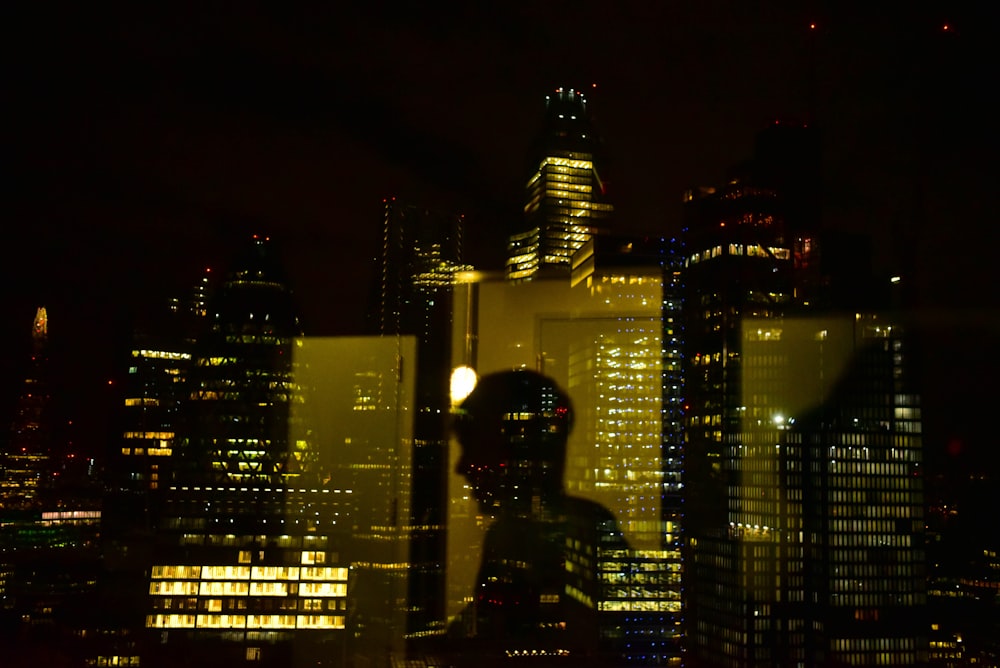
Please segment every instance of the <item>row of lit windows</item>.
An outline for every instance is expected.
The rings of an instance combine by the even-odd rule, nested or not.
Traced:
[[[741,256],[771,258],[779,260],[790,260],[791,252],[788,248],[774,247],[767,247],[756,244],[728,244],[728,254],[732,256]],[[688,264],[693,265],[723,255],[723,246],[719,245],[694,253],[688,257]]]
[[[753,244],[744,246],[740,244],[730,244],[729,249],[730,255],[743,255],[753,257],[771,257],[781,260],[788,260],[791,256],[790,250],[786,248],[774,247],[765,247]]]
[[[125,398],[125,406],[129,407],[140,406],[158,406],[160,402],[159,398],[145,397],[140,398]]]
[[[537,196],[543,183],[545,184],[555,182],[562,184],[584,185],[588,186],[593,183],[593,179],[585,172],[580,172],[572,170],[547,170],[544,172],[540,171],[535,173],[530,179],[526,185],[525,190]],[[544,174],[544,180],[541,178]]]
[[[660,612],[679,613],[681,610],[681,602],[678,600],[642,600],[631,599],[627,600],[619,600],[599,601],[597,610],[607,612]]]
[[[601,581],[608,584],[620,584],[633,583],[649,585],[678,585],[682,582],[680,573],[663,572],[659,573],[631,573],[611,571],[601,573]]]
[[[149,594],[157,596],[220,596],[224,595],[241,596],[286,596],[297,593],[301,596],[328,597],[345,597],[347,592],[347,584],[342,582],[302,582],[298,583],[278,582],[227,582],[215,581],[209,582],[157,580],[150,583]]]
[[[872,510],[883,509],[887,512],[900,504],[912,502],[911,495],[908,491],[890,491],[868,492],[853,490],[842,491],[838,490],[831,490],[827,496],[832,504],[840,504],[851,503],[866,506],[872,506]]]
[[[911,547],[911,536],[904,534],[884,534],[834,533],[829,536],[829,545],[836,547],[875,547],[879,548],[892,547],[900,547],[907,548]]]
[[[127,431],[122,434],[124,439],[158,440],[169,440],[175,438],[175,433],[168,431],[142,432],[144,431]]]
[[[848,565],[844,560],[834,562],[841,565],[834,570],[841,577],[833,578],[833,591],[849,591],[857,589],[875,589],[884,590],[889,589],[888,584],[890,580],[902,580],[906,583],[915,573],[919,574],[922,569],[916,568],[911,564],[900,564],[896,563],[889,566],[878,564],[865,563]],[[873,585],[870,583],[863,585],[856,578],[875,578],[879,582]]]
[[[208,358],[200,358],[196,361],[198,366],[219,366],[236,364],[240,363],[239,358],[233,357],[210,357]]]
[[[122,447],[121,452],[125,456],[136,455],[161,456],[168,456],[172,455],[172,448],[168,447],[132,448]]]
[[[865,532],[870,533],[874,532],[887,534],[896,533],[896,523],[895,519],[857,519],[841,520],[830,520],[828,523],[829,530],[833,532],[850,532],[854,533]],[[899,510],[908,510],[904,508]]]
[[[592,188],[588,185],[583,185],[560,182],[550,182],[543,191],[538,191],[535,196],[532,202],[543,196],[549,200],[556,199],[562,204],[562,199],[576,201],[589,201]]]
[[[854,459],[842,460],[831,459],[829,472],[834,473],[839,472],[867,476],[872,476],[876,475],[905,477],[909,475],[912,465],[904,462],[900,463],[874,462],[867,460],[858,460]],[[852,486],[849,481],[837,476],[833,477],[831,487]]]
[[[88,666],[96,666],[97,668],[126,666],[140,666],[140,656],[136,655],[130,655],[126,656],[118,655],[112,655],[110,656],[99,656],[95,658],[88,658],[84,664]]]
[[[321,493],[352,494],[353,490],[349,489],[311,488],[311,489],[288,487],[255,487],[251,488],[200,486],[172,486],[171,490],[188,492],[190,490],[198,492],[203,491],[228,492],[238,494],[238,498],[233,499],[241,502],[244,494],[248,491],[257,492],[292,494],[300,494],[304,495]],[[319,547],[315,541],[325,541],[326,537],[318,536],[294,536],[285,535],[277,537],[279,547],[299,545],[301,540]],[[203,526],[203,518],[182,518],[170,518],[168,527],[175,528],[185,525],[192,522],[191,526]],[[251,537],[254,540],[259,539],[263,540],[269,538],[265,536]]]
[[[593,162],[589,160],[572,159],[554,156],[547,156],[541,160],[538,169],[541,170],[547,166],[552,167],[549,171],[553,171],[565,173],[571,173],[566,168],[585,170],[593,170]]]
[[[287,345],[291,343],[291,339],[272,335],[255,335],[245,334],[243,335],[227,335],[224,340],[228,343],[257,344],[276,345]]]
[[[215,614],[201,615],[179,614],[159,614],[147,616],[146,624],[147,628],[243,628],[252,629],[256,628],[275,629],[345,629],[345,617],[340,615],[225,615]]]
[[[886,504],[884,498],[880,504],[867,504],[863,502],[857,506],[835,504],[831,505],[831,513],[835,515],[848,516],[863,513],[868,517],[883,518],[908,518],[911,514],[911,507],[904,504],[913,502],[909,494],[898,493],[899,500],[897,504]]]
[[[246,392],[242,389],[229,392],[210,391],[204,390],[193,392],[189,395],[189,399],[194,400],[223,400],[236,401],[246,399]],[[290,401],[292,395],[282,392],[272,392],[268,394],[268,402],[286,402]],[[261,403],[260,406],[268,406],[268,403]]]
[[[898,638],[841,638],[832,640],[831,644],[833,651],[845,651],[843,652],[874,650],[913,650],[917,647],[915,638],[909,637],[902,637]],[[883,665],[905,665],[902,663],[882,664]]]
[[[680,590],[676,587],[663,588],[659,587],[651,588],[647,586],[626,586],[604,585],[602,589],[602,596],[606,602],[627,600],[649,602],[675,601],[681,599]],[[661,584],[653,581],[646,584]]]
[[[546,207],[547,218],[550,224],[559,223],[572,227],[579,227],[580,223],[573,219],[590,217],[591,211],[597,218],[602,218],[609,212],[613,211],[613,206],[606,203],[591,201],[571,201],[565,206],[550,206]]]
[[[313,580],[346,582],[349,570],[345,567],[254,566],[198,566],[176,565],[157,565],[152,567],[151,579],[228,580]],[[304,564],[308,554],[313,558],[316,553],[306,552],[303,557]]]
[[[145,349],[131,350],[132,357],[141,357],[149,359],[184,360],[190,360],[192,356],[188,353],[175,352],[169,351],[161,351]]]

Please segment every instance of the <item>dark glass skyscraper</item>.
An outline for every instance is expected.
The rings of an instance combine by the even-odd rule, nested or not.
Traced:
[[[547,97],[543,127],[529,154],[528,178],[525,192],[524,219],[509,238],[506,265],[506,277],[513,281],[529,280],[540,275],[568,275],[572,256],[611,215],[613,208],[607,196],[606,161],[603,146],[592,124],[584,94],[574,89],[559,88]]]
[[[294,390],[291,357],[294,338],[302,334],[284,274],[267,239],[255,238],[249,248],[238,258],[210,307],[210,324],[197,345],[195,361],[189,384],[187,437],[182,445],[189,474],[210,480],[241,483],[285,482],[300,474],[307,456],[303,448],[288,442],[288,422]]]
[[[761,135],[753,162],[741,167],[725,186],[688,195],[686,228],[685,313],[687,596],[691,663],[697,666],[918,665],[927,659],[924,607],[923,534],[919,395],[913,387],[906,340],[898,318],[874,309],[880,288],[852,246],[819,229],[816,137],[806,128],[778,126]]]
[[[415,410],[413,429],[412,470],[389,471],[389,476],[405,478],[411,493],[408,517],[402,518],[409,555],[407,561],[409,597],[406,636],[417,637],[443,632],[445,611],[444,592],[446,479],[448,459],[449,386],[454,282],[458,272],[472,270],[463,261],[462,243],[463,219],[461,215],[401,203],[392,198],[385,201],[380,275],[379,307],[372,312],[379,318],[377,334],[384,337],[412,336],[417,340],[415,368],[402,370],[403,374],[415,374]]]

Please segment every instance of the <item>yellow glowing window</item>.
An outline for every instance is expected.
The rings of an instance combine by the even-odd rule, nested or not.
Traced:
[[[297,624],[298,628],[313,629],[341,629],[345,628],[345,617],[341,616],[325,615],[299,615],[297,618]]]
[[[254,580],[299,580],[299,567],[262,567],[258,566],[252,568],[251,577]]]
[[[196,619],[194,615],[173,614],[169,615],[161,615],[151,615],[147,616],[146,626],[149,628],[194,628]]]
[[[123,433],[123,437],[127,439],[147,439],[151,440],[172,439],[176,436],[174,432],[152,432],[128,431]]]
[[[155,398],[125,398],[125,405],[130,407],[135,406],[159,406],[159,400]]]
[[[317,582],[303,582],[300,586],[300,596],[323,597],[345,597],[347,593],[347,587],[346,583]]]
[[[199,578],[202,570],[200,566],[168,565],[156,565],[152,567],[151,576],[154,579],[170,578],[171,579],[175,578],[182,579],[186,578],[191,579]]]
[[[250,578],[250,568],[243,566],[206,566],[201,570],[203,571],[201,577],[206,580],[218,579],[223,580],[245,580]]]
[[[193,596],[198,594],[198,583],[186,581],[160,581],[151,583],[149,593],[152,595],[172,595]]]
[[[197,615],[196,622],[198,628],[244,628],[246,625],[246,616],[242,615],[230,615],[212,614],[210,615]]]
[[[250,594],[256,596],[287,596],[289,592],[287,583],[281,582],[251,582]]]
[[[326,553],[321,551],[303,551],[301,555],[301,564],[306,565],[321,564],[325,563],[326,557]]]
[[[348,578],[348,569],[344,567],[303,567],[301,571],[301,580],[328,581],[346,581]]]

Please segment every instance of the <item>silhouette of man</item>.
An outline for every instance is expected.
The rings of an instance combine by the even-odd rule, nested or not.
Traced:
[[[569,398],[551,379],[532,371],[516,370],[484,376],[456,411],[454,430],[462,450],[456,471],[466,478],[483,514],[494,518],[485,537],[473,601],[463,623],[452,625],[453,651],[463,647],[466,656],[455,665],[488,665],[510,661],[570,665],[602,665],[597,612],[601,586],[597,571],[597,549],[625,549],[627,545],[612,514],[598,504],[563,493],[563,476],[567,441],[574,418]]]

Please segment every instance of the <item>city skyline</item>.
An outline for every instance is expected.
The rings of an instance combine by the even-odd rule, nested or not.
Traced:
[[[14,233],[2,256],[4,323],[1,327],[4,416],[9,415],[30,341],[27,323],[39,305],[50,309],[53,356],[67,373],[54,400],[91,449],[107,446],[106,407],[124,370],[115,357],[131,335],[134,310],[186,292],[208,266],[224,272],[231,245],[254,231],[271,232],[280,243],[307,334],[352,334],[362,329],[365,301],[343,290],[332,305],[328,291],[344,270],[365,288],[377,254],[383,198],[391,196],[465,214],[468,260],[479,268],[500,268],[507,233],[521,215],[523,157],[542,118],[541,99],[560,86],[590,87],[587,95],[612,158],[609,181],[620,230],[651,233],[678,229],[684,189],[721,181],[727,167],[748,156],[756,132],[776,120],[814,118],[824,137],[823,219],[834,227],[873,234],[877,267],[915,285],[918,319],[924,326],[927,447],[942,452],[986,451],[981,415],[992,403],[992,393],[973,391],[977,377],[995,375],[997,361],[987,354],[997,331],[996,294],[989,290],[986,195],[995,166],[989,150],[983,29],[974,15],[874,14],[807,6],[792,11],[735,9],[721,3],[691,10],[592,4],[575,8],[480,10],[380,16],[378,9],[274,14],[251,7],[231,15],[145,9],[119,14],[73,8],[23,18],[10,47],[22,56],[10,63],[15,122],[6,137],[17,172],[6,216]]]
[[[398,627],[408,640],[442,634],[444,607],[464,609],[468,590],[451,581],[453,553],[475,566],[468,536],[442,551],[456,528],[439,493],[454,492],[445,373],[462,361],[479,370],[533,366],[567,387],[575,407],[577,434],[568,441],[567,491],[602,494],[631,547],[590,546],[604,586],[576,590],[631,661],[706,661],[716,649],[731,657],[832,655],[904,658],[958,650],[977,596],[994,599],[996,539],[968,530],[986,511],[965,502],[997,479],[985,423],[995,395],[981,383],[996,374],[997,302],[985,273],[989,144],[974,78],[972,29],[913,16],[900,26],[841,13],[806,22],[800,14],[680,13],[628,5],[614,9],[564,5],[507,14],[475,9],[451,14],[316,13],[309,18],[246,9],[238,15],[86,14],[44,22],[64,43],[29,68],[52,86],[22,101],[24,133],[13,141],[19,191],[10,205],[21,226],[1,264],[12,291],[0,304],[17,324],[25,304],[42,310],[53,347],[53,452],[67,442],[105,466],[117,446],[138,497],[168,486],[148,576],[125,535],[116,551],[147,601],[146,629],[170,629],[174,652],[183,629],[244,629],[244,641],[290,640],[294,630],[336,630],[378,652]],[[570,268],[560,280],[502,274],[506,243],[550,192],[549,212],[612,211],[615,237],[558,217],[546,256]],[[610,160],[530,152],[546,95],[575,95],[581,86]],[[154,314],[184,307],[207,312],[205,331],[173,342]],[[14,394],[28,357],[17,346],[29,331],[24,317],[0,369]],[[925,591],[956,598],[955,626],[921,619]],[[841,373],[834,351],[852,346],[861,354],[831,396],[813,390]],[[868,313],[890,287],[902,314]],[[968,632],[968,651],[988,656],[988,632]],[[252,643],[235,654],[257,662],[271,652]],[[956,553],[943,567],[923,536]],[[115,488],[99,466],[87,469],[89,482]],[[797,308],[827,317],[796,328]],[[251,241],[266,269],[236,252]],[[380,337],[363,337],[366,316],[379,322]],[[732,588],[735,575],[755,574],[753,587]],[[293,389],[328,389],[300,403]],[[162,382],[163,374],[184,379],[182,392]],[[110,512],[101,529],[115,543]],[[158,458],[186,451],[165,469]],[[102,511],[123,508],[109,494]]]

